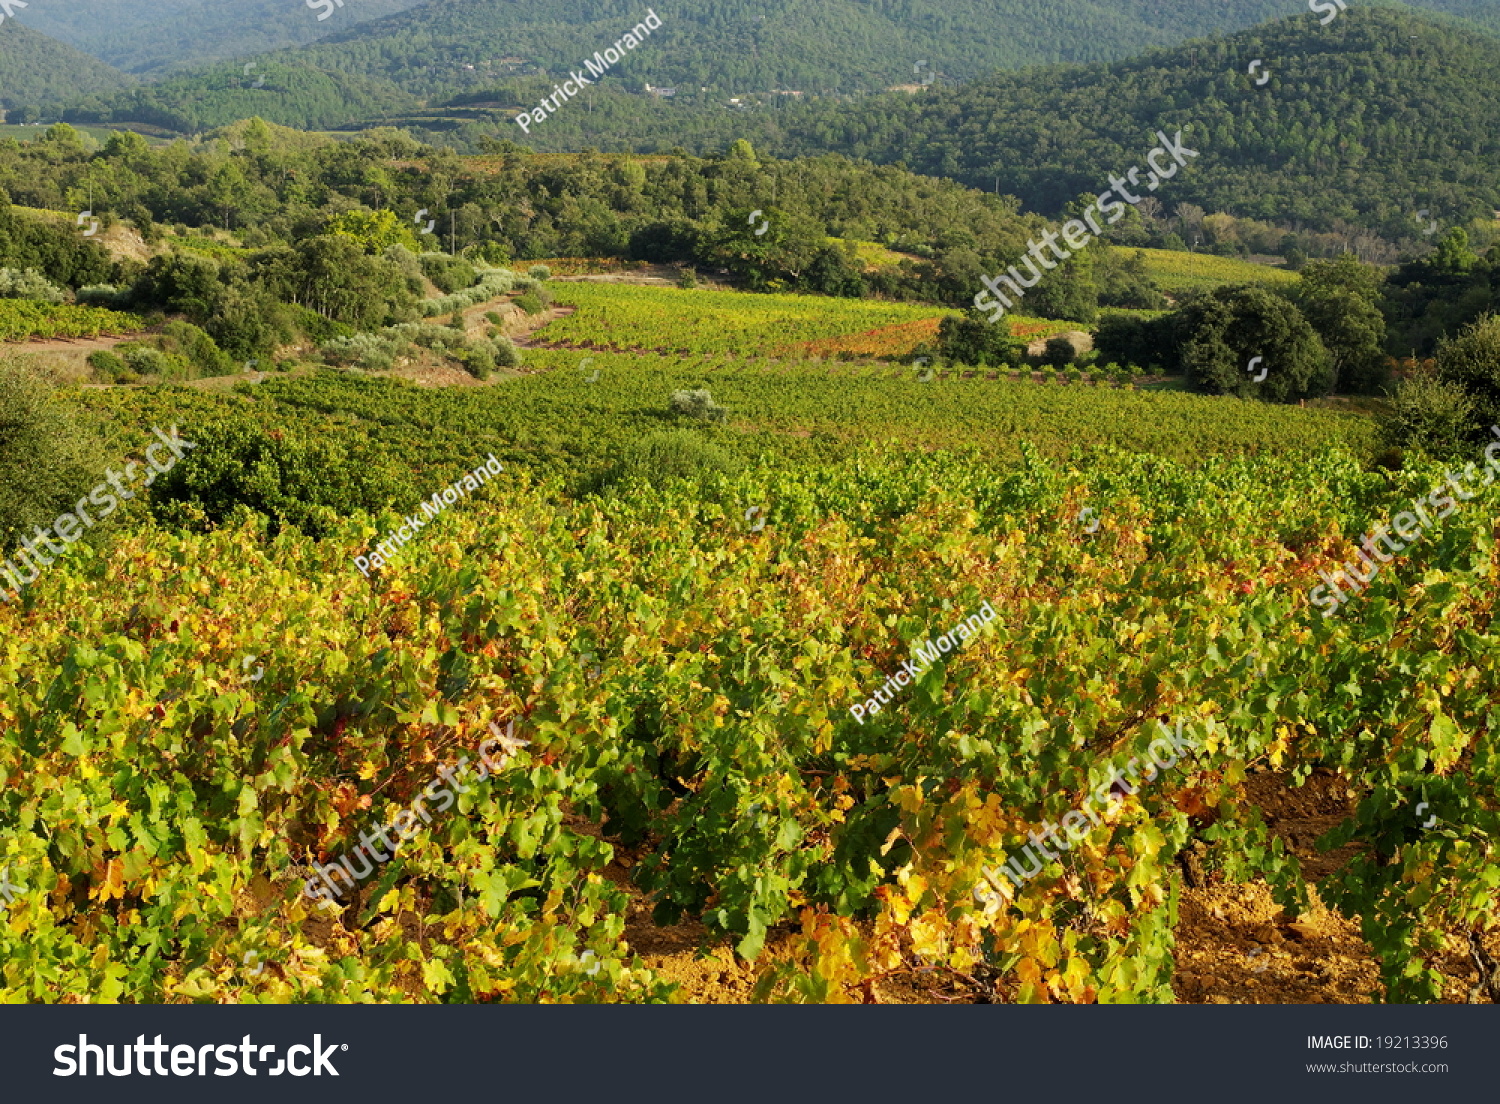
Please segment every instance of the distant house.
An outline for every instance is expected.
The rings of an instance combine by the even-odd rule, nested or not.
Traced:
[[[661,97],[671,97],[676,95],[676,89],[668,87],[656,87],[646,84],[646,91],[651,94]]]

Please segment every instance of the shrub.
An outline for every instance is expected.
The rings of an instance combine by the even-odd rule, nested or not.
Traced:
[[[166,354],[179,356],[187,362],[192,377],[228,375],[236,370],[235,361],[224,352],[205,331],[187,322],[174,321],[166,324],[155,342],[156,347]]]
[[[128,288],[123,289],[109,284],[95,284],[80,288],[75,294],[75,302],[80,305],[117,309],[124,309],[130,306],[133,298]]]
[[[413,322],[400,324],[389,328],[385,333],[391,338],[431,349],[445,351],[463,340],[462,336],[449,327],[430,323]]]
[[[1441,340],[1437,352],[1437,369],[1439,380],[1459,387],[1472,402],[1476,426],[1500,425],[1500,315],[1486,314],[1454,336]]]
[[[697,288],[699,283],[696,272],[692,267],[684,267],[681,271],[677,280],[677,286],[682,289],[693,289]]]
[[[1062,335],[1057,335],[1048,339],[1046,343],[1043,358],[1046,363],[1055,367],[1062,367],[1071,363],[1076,358],[1076,351],[1072,343]]]
[[[709,391],[704,389],[674,391],[670,398],[670,406],[675,414],[705,421],[723,421],[727,412],[714,401]]]
[[[537,264],[531,266],[528,270],[528,275],[535,280],[542,281],[549,279],[551,275],[551,271],[549,267],[543,264]]]
[[[738,466],[726,453],[690,430],[678,429],[649,434],[628,447],[619,461],[596,477],[588,489],[597,492],[638,482],[659,485],[669,480],[701,480],[707,476],[731,474]]]
[[[527,314],[532,316],[539,313],[544,309],[539,296],[529,292],[519,296],[514,300],[515,304]]]
[[[417,491],[403,474],[372,445],[359,448],[313,434],[305,438],[284,427],[272,433],[247,419],[205,424],[194,433],[195,449],[155,483],[150,509],[159,522],[172,527],[204,531],[248,513],[266,518],[273,534],[285,527],[297,528],[317,538],[325,535],[356,511],[371,513],[413,499]]]
[[[1440,460],[1453,460],[1470,451],[1475,419],[1475,402],[1458,383],[1446,381],[1429,372],[1422,372],[1403,379],[1397,385],[1390,410],[1381,423],[1381,436],[1387,445],[1418,451]]]
[[[126,362],[112,351],[106,350],[97,350],[88,355],[87,362],[95,373],[96,377],[109,382],[121,382],[128,369]]]
[[[1285,298],[1258,286],[1232,287],[1225,286],[1195,296],[1173,315],[1179,360],[1195,390],[1284,403],[1329,392],[1334,381],[1334,364],[1325,346],[1297,306]],[[1256,383],[1247,368],[1257,356],[1264,360],[1267,372],[1265,380]]]
[[[168,353],[146,344],[133,342],[117,346],[116,351],[122,357],[129,371],[143,377],[153,377],[162,381],[178,381],[192,378],[191,366],[185,357],[175,353]]]
[[[938,350],[945,356],[962,363],[977,363],[980,356],[986,354],[1002,356],[1013,340],[1009,321],[1002,319],[992,324],[979,310],[971,308],[962,316],[948,316],[941,320],[938,333]]]
[[[433,284],[445,293],[452,294],[472,287],[480,281],[479,274],[473,265],[465,259],[435,252],[422,253],[419,260],[421,270]]]
[[[504,320],[502,315],[495,311],[488,311],[485,315],[486,319],[495,326],[503,326]]]
[[[329,364],[353,367],[368,371],[382,371],[392,369],[397,351],[397,344],[389,338],[371,334],[356,334],[350,337],[336,338],[320,347],[320,353]]]
[[[522,360],[520,351],[511,339],[502,335],[494,337],[491,341],[494,352],[494,361],[497,366],[511,368],[519,366]]]
[[[51,304],[61,304],[67,301],[66,294],[33,269],[18,270],[9,268],[0,268],[0,298],[27,300]]]
[[[422,313],[428,317],[447,314],[507,293],[524,284],[536,289],[539,285],[504,269],[487,269],[482,271],[479,283],[470,288],[437,299],[425,300],[421,306]]]
[[[474,342],[456,350],[453,355],[474,378],[481,380],[488,379],[494,370],[496,362],[492,346],[487,342]]]
[[[52,388],[39,380],[19,362],[0,359],[0,552],[8,556],[19,538],[30,533],[37,525],[49,525],[62,513],[67,512],[96,481],[104,461],[92,434],[78,423],[77,415],[56,402]]]

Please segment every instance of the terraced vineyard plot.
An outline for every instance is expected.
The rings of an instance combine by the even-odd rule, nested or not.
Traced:
[[[1281,285],[1295,283],[1300,279],[1296,273],[1282,268],[1255,264],[1235,258],[1208,254],[1155,249],[1141,249],[1146,258],[1147,273],[1169,295],[1213,288],[1224,284],[1259,283]],[[1138,251],[1133,247],[1114,247],[1117,253],[1127,257]]]
[[[0,299],[0,341],[24,341],[30,339],[75,338],[130,334],[144,329],[144,320],[135,315],[101,308],[66,304],[54,305],[22,300]]]
[[[743,354],[746,350],[759,349],[778,355],[809,341],[867,333],[878,329],[942,317],[955,312],[919,305],[808,296],[772,295],[620,285],[568,284],[552,286],[557,303],[578,308],[575,314],[551,324],[537,335],[538,341],[670,352]]]

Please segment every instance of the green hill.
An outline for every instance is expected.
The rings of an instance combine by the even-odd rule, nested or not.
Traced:
[[[1019,0],[684,0],[660,8],[664,26],[650,39],[654,49],[636,51],[622,67],[634,81],[726,91],[868,91],[925,79],[970,81],[994,71],[1047,63],[1115,60],[1198,36],[1244,28],[1287,14],[1287,5],[1277,0],[1053,0],[1045,5]],[[335,35],[301,52],[304,63],[388,79],[417,96],[440,97],[474,89],[510,65],[559,74],[612,42],[644,16],[649,0],[430,0],[418,7]],[[1420,9],[1461,14],[1500,33],[1500,9],[1490,0],[1419,0]]]
[[[1392,8],[1351,8],[1326,27],[1309,13],[1225,36],[1158,51],[1127,61],[1004,73],[954,89],[869,96],[850,102],[828,98],[779,110],[691,114],[665,105],[630,121],[628,133],[637,149],[652,150],[679,143],[692,150],[720,148],[738,136],[779,157],[829,150],[1018,196],[1026,207],[1056,216],[1076,196],[1108,187],[1109,176],[1144,164],[1157,130],[1184,131],[1184,142],[1200,155],[1153,198],[1172,207],[1185,203],[1248,217],[1327,228],[1341,221],[1397,238],[1411,236],[1419,209],[1448,224],[1491,215],[1500,198],[1500,40]],[[527,140],[536,149],[606,145],[619,114],[560,112]],[[1247,69],[1258,58],[1271,79],[1258,87]]]
[[[29,26],[128,72],[148,73],[216,59],[242,56],[308,43],[322,36],[339,33],[360,22],[376,19],[413,6],[421,0],[357,0],[336,10],[330,18],[322,21],[300,0],[236,0],[232,3],[197,0],[91,0],[86,4],[35,4],[20,16]]]
[[[41,102],[53,102],[85,94],[122,89],[133,83],[133,79],[108,65],[11,18],[0,21],[0,107],[10,111]]]
[[[726,110],[726,98],[749,93],[869,94],[900,84],[944,86],[983,78],[994,71],[1042,64],[1107,62],[1197,36],[1243,28],[1287,13],[1279,0],[1057,0],[1044,6],[1018,0],[686,0],[659,12],[664,23],[645,48],[630,53],[597,91],[619,88],[636,93],[623,117],[601,117],[599,135],[610,145],[643,137],[636,119],[653,105],[639,95],[648,83],[677,89],[676,104],[743,122],[744,112]],[[400,112],[465,98],[516,106],[537,96],[644,17],[645,0],[592,0],[583,4],[551,0],[432,0],[414,8],[408,0],[360,0],[341,9],[324,25],[291,0],[251,0],[230,14],[199,0],[167,0],[160,15],[136,10],[105,36],[103,21],[72,21],[68,39],[127,69],[152,70],[273,50],[258,63],[355,77]],[[198,102],[198,91],[215,92],[227,78],[225,70],[197,68],[187,81],[160,89],[148,108],[157,121],[173,117],[184,131],[234,122],[237,101]],[[317,128],[347,125],[350,112],[340,103],[286,97],[254,111],[281,124]],[[1471,27],[1500,31],[1500,10],[1492,0],[1419,0],[1421,9],[1466,17]],[[700,122],[677,111],[646,130],[669,145]],[[441,131],[476,120],[473,111],[417,117],[418,126]],[[131,99],[102,105],[121,119],[134,119],[143,104]],[[496,87],[523,77],[538,78],[520,88]]]

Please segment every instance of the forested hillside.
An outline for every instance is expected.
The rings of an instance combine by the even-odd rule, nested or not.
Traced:
[[[967,82],[993,70],[1046,63],[1110,60],[1213,32],[1234,30],[1290,14],[1282,0],[1053,0],[1045,5],[1017,0],[688,0],[662,8],[661,49],[632,56],[627,71],[638,80],[667,85],[706,86],[727,92],[795,89],[811,92],[879,89],[933,74]],[[650,0],[538,0],[430,0],[412,10],[337,33],[302,53],[304,64],[387,78],[419,96],[447,95],[482,83],[485,69],[510,58],[553,72],[574,66],[642,18]],[[1417,0],[1415,8],[1460,14],[1500,31],[1500,11],[1475,0]]]
[[[902,83],[937,87],[981,79],[995,70],[1058,62],[1101,62],[1290,15],[1304,28],[1312,17],[1275,0],[1128,0],[1122,3],[1070,0],[1039,5],[1020,0],[775,0],[771,3],[689,1],[659,13],[664,22],[647,49],[632,53],[602,85],[641,94],[646,83],[675,87],[677,112],[656,134],[662,138],[698,124],[697,113],[743,115],[725,105],[726,97],[792,91],[806,95],[873,93]],[[386,86],[374,99],[403,112],[461,97],[518,106],[550,91],[552,83],[643,18],[647,6],[631,0],[519,3],[508,0],[433,0],[412,9],[406,0],[371,0],[347,6],[323,24],[298,5],[269,0],[234,5],[234,13],[175,0],[171,13],[148,18],[139,10],[121,21],[121,33],[104,36],[98,22],[75,21],[57,34],[125,68],[146,70],[275,50],[256,59],[262,71],[279,71],[287,88],[305,87],[311,73],[336,73]],[[209,67],[143,96],[89,103],[90,118],[145,121],[193,132],[257,114],[287,125],[318,128],[376,121],[369,97],[346,103],[336,85],[315,96],[224,98],[220,91],[249,86],[233,67]],[[1422,11],[1463,14],[1471,26],[1500,31],[1500,9],[1478,0],[1420,0]],[[569,137],[611,147],[641,135],[627,120],[599,118]],[[521,85],[496,91],[496,84],[519,78]],[[649,104],[632,96],[633,110],[649,111]],[[565,141],[560,129],[545,141]],[[1446,16],[1445,27],[1464,22]]]
[[[1354,225],[1396,242],[1420,236],[1419,209],[1449,226],[1492,216],[1500,193],[1500,40],[1397,11],[1360,8],[1323,27],[1307,13],[1220,39],[1197,42],[1122,62],[1001,74],[958,87],[796,103],[781,96],[738,110],[686,89],[669,101],[630,93],[613,76],[527,135],[514,125],[513,114],[552,84],[552,78],[522,75],[460,98],[456,107],[414,113],[415,98],[351,60],[362,50],[376,51],[389,62],[384,74],[433,92],[447,81],[437,54],[381,53],[367,29],[297,55],[295,64],[266,62],[257,73],[259,89],[236,67],[128,92],[68,114],[76,122],[132,121],[191,132],[252,114],[294,125],[351,123],[371,116],[409,124],[417,135],[473,148],[498,135],[544,151],[598,147],[719,152],[740,136],[783,158],[827,150],[955,179],[978,189],[1018,196],[1025,208],[1054,215],[1079,194],[1108,186],[1108,175],[1138,165],[1157,127],[1181,128],[1198,158],[1152,200],[1315,229]],[[656,33],[676,65],[687,55],[669,23]],[[455,28],[478,8],[461,4],[444,10]],[[645,45],[621,64],[621,71],[654,55]],[[1270,79],[1259,86],[1247,71],[1258,58]],[[423,48],[439,51],[442,22]],[[483,50],[469,56],[483,76]],[[327,70],[305,67],[314,55]]]
[[[1027,208],[1054,214],[1080,193],[1108,187],[1108,175],[1138,165],[1157,128],[1181,129],[1200,157],[1153,197],[1166,204],[1188,204],[1244,216],[1325,226],[1340,218],[1398,237],[1413,233],[1419,208],[1448,223],[1491,214],[1500,202],[1500,42],[1486,35],[1465,33],[1399,11],[1352,9],[1326,27],[1307,15],[1117,63],[1002,74],[955,89],[932,88],[917,97],[896,93],[844,103],[828,100],[774,111],[725,113],[680,127],[680,113],[667,106],[630,114],[628,129],[638,149],[688,143],[712,149],[739,135],[780,156],[825,149],[957,179],[972,186],[1018,196]],[[604,141],[626,107],[615,100],[612,113],[562,112],[526,140],[535,148],[564,148]],[[1247,66],[1260,58],[1271,79],[1258,87]]]
[[[300,0],[150,0],[90,0],[86,3],[37,3],[20,13],[20,20],[33,28],[129,72],[149,73],[218,58],[234,57],[301,44],[413,6],[418,0],[361,0],[346,4],[325,21]]]
[[[129,77],[97,59],[44,35],[12,18],[6,18],[0,24],[0,107],[9,112],[29,106],[73,99],[83,94],[121,89],[134,82]],[[32,121],[28,118],[10,121]]]

